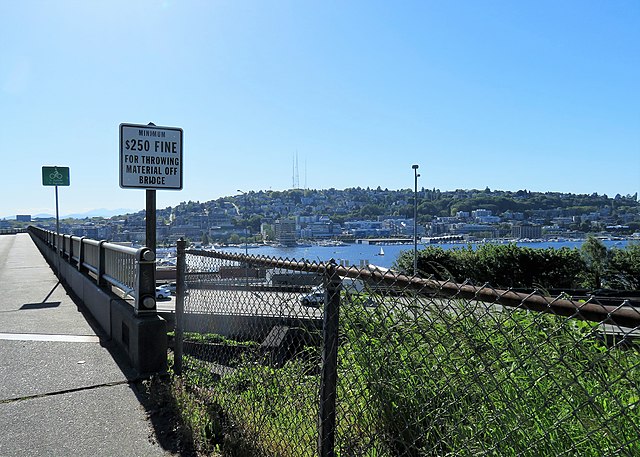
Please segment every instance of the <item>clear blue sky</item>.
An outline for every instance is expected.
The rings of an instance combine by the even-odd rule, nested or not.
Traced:
[[[0,216],[54,211],[53,189],[41,185],[41,165],[59,165],[71,168],[71,187],[59,190],[62,214],[98,208],[144,208],[144,191],[119,189],[118,125],[122,122],[182,127],[184,131],[184,190],[158,192],[158,208],[190,200],[204,201],[249,190],[287,190],[293,184],[293,158],[297,151],[299,187],[317,188],[376,187],[413,188],[413,163],[420,164],[420,186],[444,190],[479,188],[630,195],[640,190],[640,0],[492,1],[280,1],[0,1],[0,155],[2,159],[0,186]]]

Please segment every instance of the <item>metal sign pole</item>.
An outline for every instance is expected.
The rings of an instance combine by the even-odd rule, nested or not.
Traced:
[[[59,206],[58,191],[58,187],[56,184],[55,189],[55,195],[56,215],[56,233],[58,236],[60,232],[59,221]]]
[[[146,247],[153,251],[155,255],[156,249],[156,189],[147,189],[146,192]]]
[[[55,185],[55,194],[56,216],[56,243],[57,265],[57,273],[60,278],[60,250],[59,243],[60,235],[59,212],[58,186],[59,185]]]
[[[56,226],[55,247],[58,258],[57,263],[57,270],[58,276],[60,269],[60,239],[59,241],[60,233],[59,202],[58,193],[58,186],[70,186],[70,178],[69,167],[47,166],[42,166],[42,184],[45,186],[55,186]],[[64,248],[64,242],[63,244],[63,250]]]
[[[146,247],[154,253],[154,260],[153,265],[150,265],[150,273],[152,274],[153,290],[155,290],[156,284],[156,265],[155,261],[156,247],[156,191],[153,189],[146,189]]]

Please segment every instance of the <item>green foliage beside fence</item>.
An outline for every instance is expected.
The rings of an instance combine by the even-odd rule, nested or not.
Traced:
[[[341,318],[337,402],[336,456],[363,456],[558,456],[640,455],[640,443],[637,438],[640,427],[640,356],[636,349],[607,348],[598,336],[595,323],[519,310],[497,310],[490,305],[458,301],[445,302],[405,297],[365,310],[361,302],[345,300]],[[214,441],[223,455],[316,456],[319,376],[317,370],[319,355],[316,348],[276,369],[264,360],[245,358],[231,375],[212,377],[210,365],[187,356],[187,377],[176,380],[185,410],[189,410],[199,442]]]
[[[438,283],[412,279],[390,272],[380,279],[377,271],[222,253],[187,253],[185,320],[192,328],[182,333],[182,374],[173,376],[174,393],[197,449],[205,453],[247,457],[268,456],[304,457],[316,455],[346,457],[526,456],[640,456],[640,389],[639,310],[627,302],[617,307],[603,307],[595,297],[584,303],[531,294],[480,291],[449,282],[438,292]],[[432,266],[444,280],[460,273],[464,265],[490,281],[507,274],[513,287],[526,281],[544,284],[559,280],[592,281],[596,272],[603,284],[612,281],[614,271],[635,268],[638,250],[634,247],[622,253],[601,250],[596,239],[585,250],[530,250],[509,246],[487,246],[479,255],[468,247],[447,267],[454,253],[436,250]],[[283,267],[302,274],[322,274],[326,301],[321,309],[304,305],[306,290],[262,288],[239,278],[235,288],[221,283],[214,273],[229,264]],[[576,274],[575,265],[587,266],[588,271]]]
[[[574,289],[579,288],[596,289],[602,287],[625,290],[637,290],[640,286],[640,244],[633,244],[624,249],[613,248],[607,251],[599,240],[591,237],[581,249],[559,248],[561,249],[519,247],[514,244],[501,245],[491,244],[483,244],[474,249],[469,245],[456,249],[446,250],[438,246],[429,246],[418,251],[418,275],[425,277],[433,275],[435,279],[459,282],[470,280],[476,285],[489,284],[498,288]],[[397,259],[395,268],[406,273],[413,272],[413,252],[405,251]]]
[[[635,441],[622,455],[640,455],[640,446],[635,437],[640,427],[639,401],[640,357],[635,350],[609,350],[597,339],[593,324],[554,316],[517,310],[490,312],[482,305],[461,302],[446,310],[417,308],[391,309],[381,306],[367,316],[354,309],[345,313],[345,342],[341,348],[341,385],[350,386],[353,397],[341,397],[341,402],[360,407],[357,417],[368,418],[373,429],[361,443],[368,443],[369,451],[353,455],[426,456],[438,455],[537,456],[575,455],[596,456],[617,454],[624,443]]]
[[[317,443],[317,397],[319,377],[309,373],[311,364],[297,360],[290,361],[281,368],[276,368],[254,361],[245,360],[237,369],[222,377],[211,374],[211,365],[186,355],[186,375],[182,377],[173,376],[173,390],[183,413],[182,421],[190,432],[195,446],[202,454],[244,457],[262,456],[309,457],[316,455]]]
[[[608,273],[607,280],[610,281],[612,288],[627,290],[640,290],[640,243],[636,243],[624,249],[612,249],[609,254],[608,269]]]

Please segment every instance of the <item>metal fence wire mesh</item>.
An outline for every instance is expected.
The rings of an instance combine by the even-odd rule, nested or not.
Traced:
[[[187,388],[201,396],[226,420],[225,439],[242,447],[244,455],[287,456],[339,455],[344,456],[571,456],[640,455],[640,356],[637,340],[640,311],[626,302],[613,305],[546,297],[533,291],[528,295],[489,288],[406,277],[376,268],[347,268],[330,263],[313,263],[232,254],[186,251],[183,358],[182,378]]]

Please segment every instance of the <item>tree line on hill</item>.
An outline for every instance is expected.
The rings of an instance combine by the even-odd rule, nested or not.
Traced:
[[[184,202],[173,208],[167,208],[158,212],[181,214],[226,209],[238,213],[239,217],[257,227],[263,218],[272,218],[299,216],[329,216],[333,222],[340,223],[351,220],[371,220],[380,217],[413,217],[414,193],[412,189],[389,190],[381,188],[366,188],[356,187],[342,190],[334,189],[293,189],[281,191],[250,191],[245,195],[228,196],[205,202]],[[618,194],[614,197],[593,193],[589,195],[553,192],[534,192],[526,190],[508,191],[486,189],[445,191],[421,188],[418,192],[418,221],[421,225],[439,216],[454,216],[460,211],[468,212],[481,208],[489,210],[496,216],[508,211],[523,213],[526,218],[542,212],[561,212],[565,215],[577,216],[607,209],[615,220],[618,215],[635,214],[633,221],[624,222],[633,230],[640,230],[640,205],[637,194],[625,196]],[[231,203],[236,206],[229,209]]]

